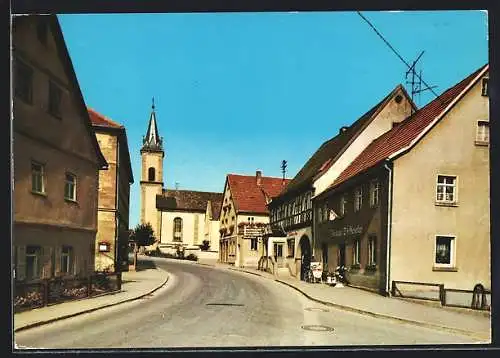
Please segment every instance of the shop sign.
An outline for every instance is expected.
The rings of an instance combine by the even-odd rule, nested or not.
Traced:
[[[334,237],[338,237],[362,234],[363,230],[362,226],[358,225],[359,226],[353,226],[349,225],[337,230],[332,230],[330,234]]]

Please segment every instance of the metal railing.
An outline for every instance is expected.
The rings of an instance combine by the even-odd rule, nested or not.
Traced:
[[[43,279],[28,281],[19,281],[15,282],[14,298],[14,309],[15,313],[64,302],[92,297],[105,293],[113,292],[121,290],[121,273],[97,273],[86,278],[77,278],[73,277],[69,278],[57,278]]]

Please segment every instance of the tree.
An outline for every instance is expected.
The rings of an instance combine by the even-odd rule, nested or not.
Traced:
[[[131,240],[135,242],[138,248],[146,246],[152,245],[156,240],[151,224],[147,223],[148,224],[140,224],[136,226],[131,235]]]

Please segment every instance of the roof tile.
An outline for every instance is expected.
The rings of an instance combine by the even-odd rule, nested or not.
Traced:
[[[334,187],[362,172],[374,166],[400,150],[411,144],[431,123],[436,118],[442,113],[451,101],[458,97],[473,80],[487,65],[485,65],[454,86],[448,89],[437,98],[429,103],[400,124],[376,139],[344,170],[330,187]]]

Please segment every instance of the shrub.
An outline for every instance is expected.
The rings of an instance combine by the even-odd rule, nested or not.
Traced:
[[[190,254],[186,256],[186,260],[194,261],[198,261],[198,257],[195,254],[191,253]]]

